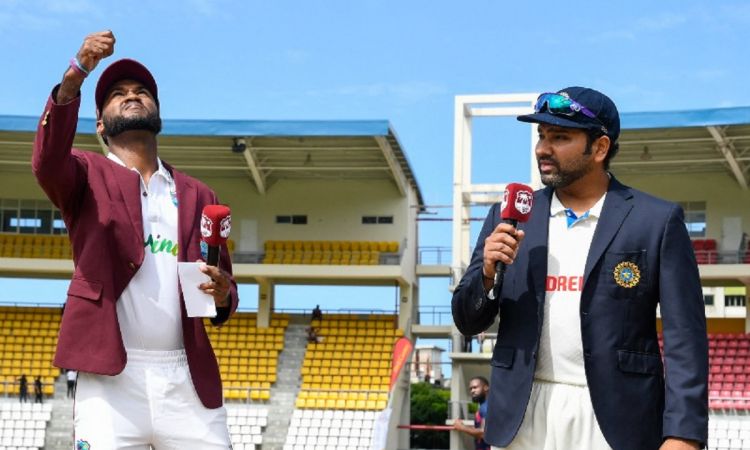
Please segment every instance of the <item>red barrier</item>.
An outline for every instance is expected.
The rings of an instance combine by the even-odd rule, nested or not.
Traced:
[[[400,429],[422,430],[426,430],[447,431],[454,430],[453,426],[441,425],[398,425],[399,430]]]

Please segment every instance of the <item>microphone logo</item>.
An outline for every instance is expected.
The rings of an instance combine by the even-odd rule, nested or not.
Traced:
[[[533,200],[533,193],[525,190],[521,190],[517,192],[515,200],[515,207],[520,213],[525,215],[530,213],[532,208]],[[507,190],[506,193],[507,196]]]
[[[212,234],[213,221],[206,215],[202,213],[201,224],[201,235],[205,238],[209,238]]]
[[[224,239],[228,238],[229,234],[230,234],[231,224],[231,215],[229,215],[220,221],[220,236]]]

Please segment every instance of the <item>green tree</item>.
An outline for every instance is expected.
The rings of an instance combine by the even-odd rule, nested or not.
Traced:
[[[449,390],[436,387],[428,383],[421,382],[411,385],[411,424],[426,425],[445,425],[448,413],[450,394]],[[410,443],[412,448],[431,449],[447,449],[449,445],[449,431],[412,430],[410,434]]]

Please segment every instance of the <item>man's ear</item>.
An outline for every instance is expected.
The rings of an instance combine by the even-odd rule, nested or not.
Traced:
[[[594,157],[597,162],[603,162],[606,158],[610,150],[611,146],[611,140],[606,134],[596,139],[594,143],[593,149]]]

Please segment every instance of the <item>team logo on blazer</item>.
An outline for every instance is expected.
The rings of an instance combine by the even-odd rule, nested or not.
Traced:
[[[627,288],[633,288],[639,283],[641,275],[639,267],[635,263],[624,261],[616,265],[613,273],[615,281],[618,285]]]

